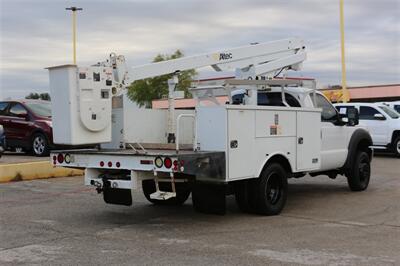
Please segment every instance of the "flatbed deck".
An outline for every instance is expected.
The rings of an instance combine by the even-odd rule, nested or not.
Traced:
[[[201,151],[183,150],[175,151],[177,150],[157,149],[146,149],[145,152],[141,150],[136,151],[132,149],[75,149],[73,150],[53,150],[52,153],[62,153],[69,154],[74,155],[72,154],[87,155],[106,155],[129,156],[168,156],[191,155],[196,155],[201,156],[213,154],[222,152],[208,151]]]

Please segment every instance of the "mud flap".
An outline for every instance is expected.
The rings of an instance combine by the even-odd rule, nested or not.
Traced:
[[[109,204],[113,204],[131,206],[132,204],[132,199],[131,190],[127,189],[111,188],[110,186],[110,182],[108,181],[103,181],[103,197],[105,202]]]
[[[221,185],[202,183],[196,183],[193,188],[192,192],[192,196],[193,206],[196,211],[203,213],[223,215],[226,213],[226,185]]]

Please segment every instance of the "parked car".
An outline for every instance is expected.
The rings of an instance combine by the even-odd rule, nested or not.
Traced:
[[[399,114],[400,112],[400,101],[393,101],[391,102],[382,102],[382,104],[386,105],[392,108],[398,112]]]
[[[2,125],[0,125],[0,159],[4,151],[5,144],[5,140],[4,129]]]
[[[338,103],[334,105],[340,113],[346,113],[348,108],[356,108],[359,112],[359,124],[367,128],[371,135],[375,148],[380,148],[390,150],[400,157],[400,115],[393,109],[382,103]]]
[[[30,152],[37,156],[43,156],[48,155],[50,148],[54,147],[52,135],[52,126],[50,102],[38,100],[24,100],[16,101],[0,101],[0,124],[3,125],[7,141],[6,145],[6,149],[16,149],[21,148],[25,151]]]

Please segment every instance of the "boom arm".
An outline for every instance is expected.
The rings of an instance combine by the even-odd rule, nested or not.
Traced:
[[[237,70],[244,70],[250,67],[254,68],[253,74],[257,76],[272,76],[275,72],[284,68],[299,70],[302,62],[306,59],[305,47],[303,41],[297,38],[292,38],[271,42],[244,46],[218,52],[186,57],[165,61],[137,66],[129,69],[127,68],[124,57],[113,54],[110,55],[110,61],[114,69],[114,78],[117,84],[118,89],[122,89],[129,85],[133,81],[166,74],[174,73],[190,69],[195,69],[203,67],[210,66],[216,71]]]

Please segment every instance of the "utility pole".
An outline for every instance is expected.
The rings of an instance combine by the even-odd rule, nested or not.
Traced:
[[[75,7],[69,7],[71,8],[66,8],[66,10],[71,10],[72,12],[72,24],[73,42],[73,63],[76,64],[76,11],[80,11],[84,9],[76,7]]]
[[[349,101],[349,93],[347,88],[346,75],[345,55],[345,51],[344,28],[344,13],[343,8],[344,4],[344,0],[340,0],[340,22],[341,42],[341,55],[342,85],[342,98],[341,96],[342,101],[346,103],[347,102]]]

